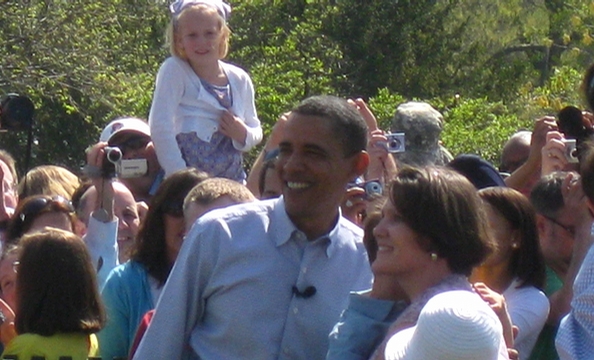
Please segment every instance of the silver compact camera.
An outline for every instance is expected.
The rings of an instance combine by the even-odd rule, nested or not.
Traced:
[[[359,187],[363,188],[365,192],[365,199],[367,200],[374,199],[382,195],[383,193],[383,187],[381,183],[379,181],[375,180],[371,180],[357,185]]]
[[[565,146],[565,157],[569,163],[578,163],[579,161],[577,154],[577,150],[576,141],[575,139],[564,139],[562,140]]]
[[[394,133],[386,134],[387,141],[385,144],[386,148],[389,153],[400,153],[405,152],[405,133],[399,132],[401,133]]]
[[[148,170],[147,159],[122,159],[123,155],[121,150],[117,147],[111,147],[107,146],[104,148],[105,154],[105,159],[103,162],[103,167],[102,172],[104,177],[109,178],[115,177],[122,178],[132,178],[144,176]]]

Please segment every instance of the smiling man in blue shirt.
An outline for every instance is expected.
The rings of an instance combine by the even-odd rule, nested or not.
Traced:
[[[348,182],[365,171],[370,159],[365,151],[367,128],[357,110],[342,99],[328,96],[308,98],[295,108],[288,119],[276,167],[282,182],[283,198],[236,206],[209,213],[196,222],[188,234],[156,309],[156,313],[134,359],[324,359],[327,350],[328,334],[346,306],[349,292],[371,288],[372,276],[362,241],[362,230],[340,215],[339,206]]]

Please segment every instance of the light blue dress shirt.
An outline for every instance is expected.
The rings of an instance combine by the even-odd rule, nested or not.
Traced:
[[[573,296],[570,313],[563,318],[558,329],[556,340],[556,345],[557,351],[561,360],[577,360],[594,359],[594,247],[591,247],[588,252],[576,277],[573,288]]]
[[[325,359],[328,345],[328,334],[347,305],[350,292],[371,288],[372,275],[362,241],[362,229],[341,217],[327,236],[311,241],[291,223],[285,211],[284,200],[279,199],[244,204],[210,212],[197,221],[188,234],[156,308],[156,313],[133,359]],[[296,296],[292,290],[294,285],[301,291],[313,285],[317,293],[307,298]]]

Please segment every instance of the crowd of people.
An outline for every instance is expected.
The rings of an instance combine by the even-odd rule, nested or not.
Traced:
[[[227,55],[230,32],[226,24],[232,8],[220,0],[177,0],[170,6],[171,18],[168,34],[171,56],[159,68],[149,120],[130,117],[117,118],[106,125],[97,142],[85,150],[86,165],[77,173],[56,165],[37,166],[19,178],[11,154],[0,149],[0,230],[2,249],[0,260],[0,340],[3,358],[88,359],[268,359],[537,360],[594,359],[594,252],[592,248],[594,212],[594,152],[589,140],[594,132],[594,114],[579,110],[536,120],[532,131],[519,129],[502,148],[500,168],[474,154],[451,155],[440,141],[444,117],[426,102],[406,102],[397,106],[390,129],[380,129],[373,113],[363,99],[346,99],[325,95],[308,97],[278,119],[254,164],[246,172],[241,155],[261,142],[263,135],[255,105],[253,84],[245,71],[222,60]],[[585,73],[583,92],[594,110],[594,66]],[[569,127],[562,119],[569,113],[578,121]]]

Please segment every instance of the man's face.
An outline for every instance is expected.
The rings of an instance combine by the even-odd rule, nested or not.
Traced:
[[[539,214],[539,221],[543,222],[543,225],[539,227],[540,229],[539,239],[542,252],[546,263],[553,268],[563,267],[565,271],[571,260],[573,250],[575,226],[572,216],[564,208],[557,212],[557,216],[550,218],[546,218]]]
[[[357,166],[360,154],[345,158],[345,152],[331,127],[329,120],[323,118],[292,113],[288,119],[284,133],[284,137],[281,141],[279,147],[280,152],[276,164],[276,168],[281,184],[287,214],[298,227],[312,220],[328,219],[332,221],[338,215],[338,207],[345,191],[346,183],[358,175]]]
[[[158,171],[160,168],[158,164],[156,155],[152,141],[148,136],[134,132],[125,132],[121,133],[118,133],[114,138],[109,141],[110,146],[116,146],[123,152],[123,159],[146,159],[148,164],[148,172],[149,174],[156,169]]]
[[[153,183],[155,177],[161,168],[158,162],[153,143],[149,137],[135,132],[125,132],[117,134],[114,138],[109,141],[110,146],[116,146],[122,151],[123,155],[122,159],[147,159],[148,173],[144,176],[136,178],[126,178],[121,180],[134,194],[142,196],[147,194]]]

